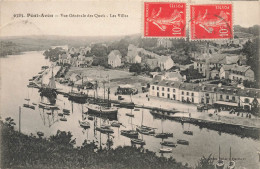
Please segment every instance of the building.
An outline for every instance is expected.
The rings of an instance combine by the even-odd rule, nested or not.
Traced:
[[[113,68],[118,67],[122,65],[121,62],[122,55],[121,54],[118,50],[113,50],[113,52],[112,50],[108,56],[108,64],[112,66]]]
[[[220,75],[220,79],[229,79],[229,74],[230,76],[231,68],[234,66],[232,65],[223,65],[220,70],[219,77]]]
[[[223,65],[229,65],[236,64],[239,62],[240,58],[240,56],[236,55],[218,54],[204,54],[194,60],[194,69],[197,69],[199,73],[201,73],[205,76],[209,75],[209,73],[210,71],[215,69],[216,70],[220,70]]]
[[[208,104],[216,106],[237,108],[238,107],[248,110],[252,110],[252,105],[257,105],[259,108],[260,98],[260,89],[243,88],[230,86],[225,86],[213,84],[200,84],[188,83],[165,80],[160,81],[156,79],[150,85],[149,92],[151,96],[166,98],[179,101],[200,104]]]
[[[131,63],[140,63],[140,58],[138,58],[141,57],[141,62],[145,62],[146,59],[151,59],[159,57],[160,56],[152,52],[146,50],[142,48],[139,48],[132,44],[129,44],[128,48],[128,52],[126,58],[126,62]],[[137,55],[140,57],[136,57]]]
[[[173,44],[171,40],[164,38],[158,38],[157,43],[157,47],[169,48],[173,47]]]
[[[171,56],[161,56],[157,58],[158,61],[157,65],[158,63],[158,68],[159,66],[161,70],[168,70],[174,66],[174,62],[171,58]]]
[[[245,80],[252,81],[254,81],[254,72],[252,71],[250,66],[244,66],[246,65],[238,66],[240,65],[235,65],[231,68],[230,72],[229,79],[235,81],[241,81],[241,82]]]
[[[79,55],[77,58],[76,63],[75,61],[76,64],[72,66],[81,67],[87,67],[91,66],[93,61],[93,57],[86,57],[82,55]]]
[[[58,63],[61,64],[71,64],[71,60],[70,62],[71,58],[71,56],[66,53],[65,54],[59,55],[59,58]]]

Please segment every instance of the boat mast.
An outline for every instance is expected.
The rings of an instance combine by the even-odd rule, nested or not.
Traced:
[[[110,78],[108,74],[108,95],[107,106],[110,107],[109,102],[110,88]]]
[[[96,102],[98,98],[98,83],[96,79]]]
[[[142,117],[141,126],[143,126],[143,108],[142,111]],[[131,108],[131,110],[132,110],[132,109]]]
[[[219,146],[219,161],[220,159],[220,144]]]
[[[230,149],[230,163],[232,161],[231,158],[231,146]]]

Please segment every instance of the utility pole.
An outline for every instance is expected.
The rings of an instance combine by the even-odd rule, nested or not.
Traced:
[[[19,133],[21,133],[21,106],[19,106]]]

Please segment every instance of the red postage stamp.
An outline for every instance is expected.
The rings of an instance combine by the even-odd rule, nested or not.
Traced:
[[[165,2],[144,2],[144,37],[167,37],[171,38],[178,37],[186,37],[186,5],[185,3]]]
[[[210,4],[204,5],[190,5],[190,39],[193,40],[208,39],[229,39],[233,38],[233,30],[232,9],[232,4]]]

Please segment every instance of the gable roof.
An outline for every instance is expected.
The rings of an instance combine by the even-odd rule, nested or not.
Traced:
[[[233,71],[245,72],[252,67],[249,66],[244,66],[246,65],[238,66],[240,65],[235,65],[230,69]]]

